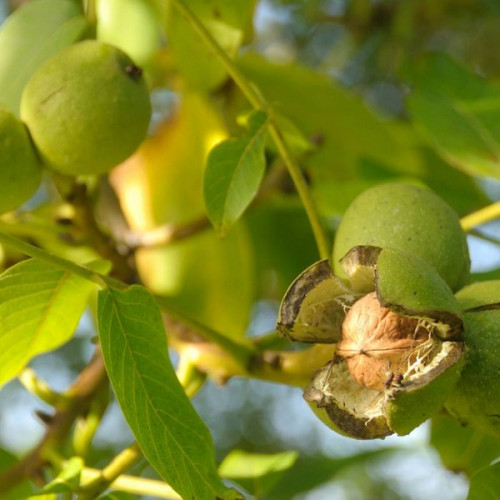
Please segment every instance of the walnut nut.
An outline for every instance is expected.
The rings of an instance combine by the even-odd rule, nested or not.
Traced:
[[[350,309],[345,318],[342,329],[342,338],[337,346],[337,354],[345,358],[350,372],[358,384],[377,390],[383,390],[388,380],[403,375],[416,360],[424,343],[429,340],[429,330],[417,319],[399,315],[384,307],[380,303],[374,291],[356,302]]]

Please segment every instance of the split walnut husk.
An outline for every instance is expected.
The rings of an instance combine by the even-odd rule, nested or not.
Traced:
[[[472,284],[459,291],[456,295],[458,301],[464,310],[464,339],[467,346],[466,362],[459,381],[447,401],[445,407],[449,414],[464,425],[470,425],[490,435],[500,436],[500,393],[499,388],[500,366],[500,280],[492,280]]]
[[[341,261],[349,281],[342,281],[331,272],[327,273],[325,260],[315,266],[321,266],[323,290],[335,290],[337,295],[322,294],[316,286],[311,286],[302,298],[287,294],[282,305],[280,319],[285,311],[294,311],[299,314],[288,316],[284,333],[292,339],[295,332],[308,332],[312,322],[301,322],[314,308],[317,299],[322,304],[334,303],[336,307],[322,312],[324,318],[333,317],[331,330],[323,326],[323,332],[328,331],[326,342],[337,342],[336,353],[332,361],[316,372],[303,395],[320,419],[340,433],[359,439],[380,438],[394,433],[405,435],[442,408],[445,401],[457,382],[463,362],[464,345],[461,339],[463,323],[460,308],[450,289],[440,276],[422,259],[397,250],[365,246],[352,249]],[[298,280],[315,273],[312,265]],[[308,294],[317,291],[313,301]]]

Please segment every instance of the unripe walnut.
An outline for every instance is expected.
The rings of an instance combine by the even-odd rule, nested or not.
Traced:
[[[333,251],[334,274],[344,279],[347,275],[340,261],[355,246],[373,246],[383,248],[391,248],[410,253],[423,259],[440,275],[452,290],[457,290],[468,281],[470,262],[466,238],[458,217],[454,210],[432,191],[412,185],[400,183],[385,183],[373,187],[363,192],[350,204],[341,221],[336,233]]]
[[[342,329],[342,338],[337,347],[337,354],[345,358],[350,372],[358,384],[376,390],[383,390],[386,383],[401,376],[410,369],[421,353],[423,344],[429,340],[430,334],[419,319],[402,316],[393,312],[381,305],[374,291],[363,297],[354,304],[346,315]]]
[[[151,107],[148,90],[141,71],[125,53],[113,46],[93,40],[86,40],[67,47],[43,63],[31,77],[23,92],[21,104],[21,115],[28,127],[39,154],[45,164],[56,171],[68,175],[96,175],[106,173],[131,155],[146,136],[151,114]]]

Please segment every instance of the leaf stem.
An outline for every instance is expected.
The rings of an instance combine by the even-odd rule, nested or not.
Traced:
[[[145,495],[157,498],[163,498],[173,500],[181,499],[181,497],[168,485],[162,481],[125,475],[119,475],[109,486],[113,489],[137,495]],[[101,471],[97,469],[85,467],[82,471],[81,478],[85,481],[91,481],[100,476]]]
[[[330,251],[326,234],[320,222],[320,218],[304,177],[299,166],[295,161],[273,117],[274,113],[272,108],[255,87],[251,84],[202,23],[187,5],[184,0],[171,0],[172,4],[192,27],[204,42],[214,53],[246,98],[255,109],[267,112],[270,118],[268,125],[268,131],[282,158],[293,181],[308,217],[318,248],[320,259],[329,258]]]
[[[62,394],[55,391],[45,382],[37,377],[35,371],[31,368],[25,368],[19,376],[19,380],[26,390],[30,392],[46,403],[52,406],[58,406],[62,401],[67,402],[67,398]]]
[[[58,268],[71,273],[98,284],[103,289],[108,287],[116,290],[125,290],[128,285],[118,280],[94,271],[86,267],[57,256],[16,237],[7,234],[8,224],[0,222],[0,243],[31,257],[53,265]],[[220,346],[244,366],[247,366],[255,351],[249,346],[235,342],[229,338],[189,317],[177,309],[166,297],[154,296],[161,309],[174,319],[197,332],[206,340]]]
[[[493,220],[499,218],[500,218],[500,202],[495,202],[483,208],[463,217],[460,222],[463,230],[469,232],[472,228]]]
[[[8,225],[0,221],[0,243],[24,254],[53,265],[59,268],[93,282],[97,284],[102,288],[107,287],[110,279],[85,267],[68,260],[64,259],[28,243],[23,240],[7,234],[8,229]]]
[[[108,384],[107,376],[102,358],[98,350],[91,362],[81,373],[66,395],[71,398],[71,402],[60,407],[47,423],[47,430],[44,436],[37,446],[26,456],[9,468],[0,473],[0,492],[5,494],[23,479],[40,476],[41,471],[54,457],[54,451],[65,442],[76,418],[87,411],[96,393],[104,386]]]
[[[95,498],[104,491],[125,471],[140,460],[143,456],[141,451],[137,443],[133,444],[121,452],[111,460],[112,461],[94,477],[82,485],[78,500],[90,500]]]
[[[184,356],[181,356],[177,367],[176,374],[188,398],[192,398],[202,387],[206,379],[206,374],[198,370],[195,364]]]

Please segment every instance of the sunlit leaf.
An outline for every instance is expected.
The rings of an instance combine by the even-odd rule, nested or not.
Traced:
[[[40,261],[30,259],[13,266],[0,275],[0,385],[17,376],[29,361],[37,355],[52,350],[66,342],[73,335],[95,285],[84,279]],[[107,264],[101,261],[89,266],[101,271],[107,268]]]
[[[31,75],[43,62],[66,46],[80,39],[83,35],[87,28],[87,23],[77,2],[66,0],[35,0],[24,5],[7,18],[0,30],[0,103],[12,112],[19,115],[19,106],[23,89]]]
[[[137,249],[136,256],[137,267],[143,283],[155,293],[169,296],[180,309],[199,321],[228,336],[241,337],[247,328],[255,290],[254,249],[245,225],[240,221],[224,239],[218,238],[213,230],[197,231],[197,226],[205,213],[202,185],[203,172],[208,153],[215,144],[226,138],[227,134],[213,104],[198,94],[190,93],[181,96],[181,102],[166,122],[144,143],[133,157],[112,172],[111,178],[130,226],[139,233],[158,227],[188,227],[193,227],[193,234],[162,247]]]
[[[248,118],[249,128],[247,135],[237,139],[229,139],[217,145],[209,154],[204,179],[204,195],[208,216],[220,235],[224,235],[243,213],[256,194],[265,171],[264,147],[265,143],[267,115],[261,111],[256,111]]]
[[[154,299],[144,287],[134,286],[125,291],[102,290],[98,295],[98,327],[106,368],[121,408],[145,456],[163,479],[184,498],[213,500],[216,496],[225,497],[226,490],[216,472],[213,445],[207,428],[195,411],[177,379],[169,358],[168,349],[160,311]]]
[[[500,462],[498,462],[482,469],[481,469],[472,475],[467,500],[500,500]]]
[[[129,225],[136,231],[143,231],[162,224],[186,224],[200,218],[205,212],[202,191],[202,181],[207,155],[213,147],[228,136],[221,118],[213,104],[201,95],[193,93],[181,94],[179,104],[172,107],[171,112],[168,117],[142,145],[132,157],[111,173],[111,180],[116,190]]]
[[[500,177],[500,128],[498,124],[498,116],[500,112],[500,88],[478,77],[450,59],[443,56],[437,56],[430,59],[422,71],[408,100],[411,113],[416,126],[426,140],[451,164],[471,175]]]
[[[299,454],[295,451],[290,451],[274,454],[263,454],[251,453],[240,450],[233,450],[224,459],[219,467],[219,472],[222,477],[233,480],[254,495],[259,496],[273,487],[285,472],[287,470],[295,464]]]

